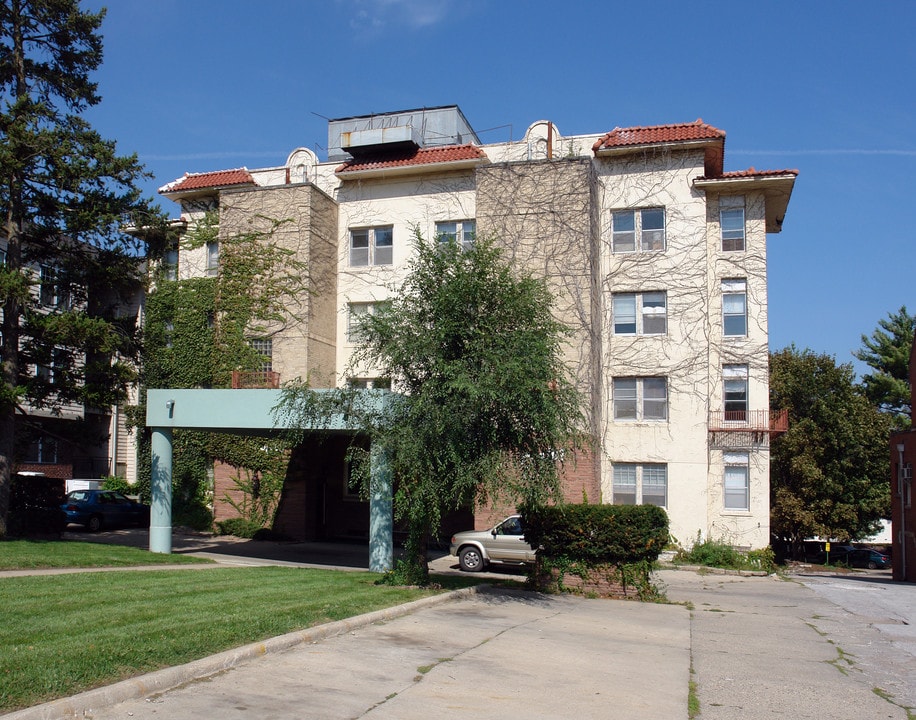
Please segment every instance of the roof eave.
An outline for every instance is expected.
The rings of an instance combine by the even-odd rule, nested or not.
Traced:
[[[653,142],[599,148],[593,150],[595,157],[611,157],[665,149],[672,150],[704,149],[704,171],[708,174],[721,173],[724,160],[724,136],[722,137]]]
[[[443,162],[418,164],[356,170],[335,171],[335,175],[342,181],[361,179],[380,179],[389,177],[437,173],[473,169],[480,165],[488,162],[487,158],[472,158],[468,159]]]
[[[777,233],[781,231],[791,195],[797,175],[793,173],[788,172],[777,175],[717,178],[696,178],[693,182],[693,186],[697,189],[728,194],[736,194],[752,190],[763,192],[766,200],[766,233]]]
[[[599,148],[594,150],[595,156],[619,155],[640,152],[647,150],[665,148],[678,149],[703,148],[716,146],[724,144],[724,138],[701,138],[699,139],[653,142],[605,147]]]
[[[216,185],[200,188],[196,188],[185,190],[171,190],[167,191],[159,190],[160,195],[170,200],[177,202],[181,200],[193,199],[199,197],[215,195],[224,190],[233,189],[240,189],[257,187],[256,183],[236,183],[225,185]]]

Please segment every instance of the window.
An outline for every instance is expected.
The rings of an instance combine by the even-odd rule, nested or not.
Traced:
[[[663,251],[665,247],[665,211],[661,208],[654,208],[635,211],[620,211],[612,213],[612,249],[614,253],[633,252]]]
[[[744,279],[722,280],[723,328],[723,335],[728,336],[746,336],[747,332],[746,283]]]
[[[58,447],[56,439],[46,436],[42,436],[29,444],[25,454],[25,462],[41,464],[52,464],[57,462],[58,458]]]
[[[725,422],[746,422],[748,407],[748,365],[725,365],[723,369]]]
[[[654,421],[667,419],[667,401],[666,378],[613,378],[613,404],[615,420],[649,420]]]
[[[69,355],[66,350],[54,347],[50,364],[39,364],[35,365],[35,376],[49,384],[54,385],[64,382],[66,372],[69,366]]]
[[[724,454],[725,471],[724,478],[724,508],[730,510],[749,510],[749,453],[728,453]]]
[[[7,253],[6,249],[2,248],[0,248],[0,266],[6,265]]]
[[[174,281],[178,279],[178,251],[177,247],[173,247],[164,253],[161,264],[161,275],[164,280]]]
[[[163,330],[164,342],[165,348],[173,348],[174,330],[174,323],[171,321],[167,321],[164,325]]]
[[[393,264],[393,226],[354,229],[350,230],[350,266],[387,265]]]
[[[42,266],[40,268],[39,301],[41,305],[48,307],[68,307],[68,298],[63,285],[60,281],[59,273],[57,269],[50,266]]]
[[[206,243],[207,261],[206,270],[207,276],[216,276],[218,272],[219,258],[219,245],[218,241],[211,241]]]
[[[374,303],[361,303],[349,303],[348,308],[347,341],[352,343],[359,342],[361,338],[359,327],[361,320],[364,315],[371,314],[374,310]]]
[[[249,347],[261,356],[261,362],[257,369],[258,372],[272,372],[272,339],[259,338],[249,339]]]
[[[659,464],[613,463],[613,503],[617,505],[634,505],[638,504],[653,505],[667,507],[667,465]]]
[[[743,251],[745,248],[745,215],[744,208],[734,208],[720,210],[720,221],[722,240],[722,251]]]
[[[436,223],[436,237],[440,243],[459,242],[465,250],[470,247],[474,242],[476,234],[476,223],[472,219],[452,222],[442,222]]]
[[[348,379],[348,384],[351,388],[362,389],[382,389],[391,390],[391,382],[390,378],[363,378],[353,377]]]
[[[617,293],[613,295],[612,302],[614,321],[614,334],[662,335],[666,333],[666,292],[649,292],[647,293]]]

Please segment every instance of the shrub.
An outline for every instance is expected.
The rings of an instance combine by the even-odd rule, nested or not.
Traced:
[[[134,495],[138,494],[138,488],[130,484],[125,478],[118,476],[107,476],[103,478],[101,487],[106,490],[110,490],[120,492],[126,495]]]
[[[668,542],[668,517],[663,509],[653,506],[581,505],[525,508],[525,539],[537,549],[537,561],[530,576],[531,583],[538,588],[628,597],[632,594],[643,600],[657,600],[661,595],[650,581],[651,567]]]
[[[538,554],[547,557],[561,557],[590,564],[622,564],[655,561],[668,542],[668,517],[664,510],[655,506],[623,506],[603,505],[565,505],[528,508],[523,511],[525,522],[525,539],[534,547],[539,548]]]
[[[258,532],[262,529],[261,525],[244,518],[232,518],[216,522],[217,535],[230,535],[247,539],[253,539]]]
[[[60,535],[66,527],[66,517],[61,507],[65,498],[64,488],[65,484],[62,479],[45,477],[13,475],[10,491],[8,523],[8,535],[12,537]]]
[[[768,572],[775,572],[775,557],[771,548],[767,548],[745,552],[740,551],[724,540],[717,540],[710,538],[703,540],[699,532],[697,538],[690,550],[680,549],[675,556],[675,562],[691,564],[728,569],[743,570],[762,570]]]

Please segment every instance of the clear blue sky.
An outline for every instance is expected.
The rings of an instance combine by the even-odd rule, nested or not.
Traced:
[[[797,168],[800,172],[782,232],[769,239],[770,349],[795,343],[849,362],[862,334],[870,334],[879,320],[902,305],[915,312],[916,231],[910,223],[916,166],[916,2],[791,1],[623,2],[475,0],[111,0],[104,26],[105,62],[97,76],[103,101],[88,117],[104,136],[117,140],[120,152],[136,152],[153,175],[148,192],[186,172],[281,165],[294,147],[308,146],[324,158],[328,118],[457,103],[485,143],[517,138],[537,119],[553,120],[564,135],[609,131],[615,127],[703,120],[727,132],[725,170]],[[178,207],[161,198],[161,205],[174,216]],[[84,0],[84,8],[98,9],[99,0]]]

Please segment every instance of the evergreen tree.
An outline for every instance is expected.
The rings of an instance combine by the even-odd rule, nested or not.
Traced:
[[[317,397],[305,388],[288,388],[283,406],[291,427],[310,427],[319,415],[342,414],[354,429],[389,452],[394,483],[394,516],[408,525],[407,556],[400,577],[414,583],[427,580],[427,541],[445,513],[495,499],[518,504],[537,504],[559,497],[562,461],[567,452],[583,445],[581,398],[560,356],[567,329],[550,315],[552,299],[543,280],[515,276],[506,260],[490,241],[480,238],[467,250],[457,243],[425,242],[418,233],[408,274],[392,299],[361,316],[355,330],[360,342],[350,364],[354,375],[369,369],[390,381],[395,394],[383,413],[366,412],[355,390]],[[354,445],[355,460],[366,491],[368,454]]]
[[[101,13],[83,12],[77,0],[1,0],[0,13],[0,240],[5,247],[5,262],[0,271],[0,302],[3,308],[0,395],[0,536],[5,535],[11,472],[15,460],[17,428],[23,431],[26,406],[54,411],[66,403],[80,403],[90,407],[105,407],[119,400],[133,375],[129,360],[136,352],[131,319],[118,319],[116,310],[126,293],[138,288],[140,240],[123,232],[126,226],[149,228],[160,217],[140,195],[137,185],[145,173],[135,156],[118,156],[114,142],[104,139],[79,115],[101,100],[90,74],[102,63]],[[31,367],[54,364],[53,378],[27,372]]]
[[[890,510],[888,434],[891,426],[891,417],[878,411],[866,398],[860,386],[855,385],[852,364],[836,365],[833,356],[816,354],[809,350],[800,351],[793,346],[770,355],[770,406],[772,411],[789,409],[789,431],[774,440],[771,449],[771,530],[774,536],[791,545],[797,551],[802,540],[815,536],[844,540],[860,539],[876,532],[881,518],[887,517]]]
[[[898,311],[881,320],[871,336],[862,335],[863,348],[854,353],[854,357],[870,366],[875,372],[863,376],[866,397],[881,410],[892,414],[898,427],[904,429],[910,427],[911,409],[911,393],[909,379],[909,361],[916,325],[916,318],[908,313],[903,305]]]

